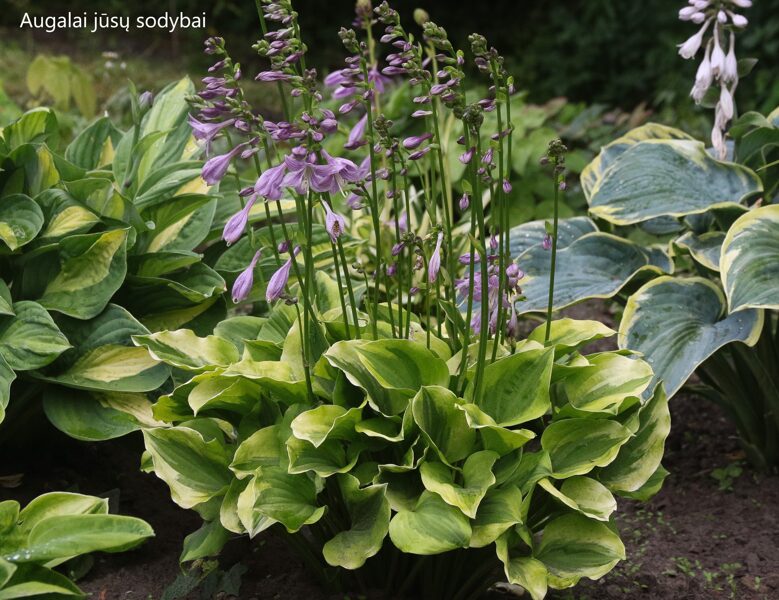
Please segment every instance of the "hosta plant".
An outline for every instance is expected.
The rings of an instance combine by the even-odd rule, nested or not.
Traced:
[[[132,517],[108,514],[108,500],[69,492],[52,492],[37,497],[22,509],[17,501],[9,500],[0,503],[0,598],[7,600],[20,598],[49,599],[82,598],[87,597],[72,580],[72,575],[85,572],[91,564],[89,554],[95,552],[120,552],[133,548],[154,535],[152,528],[142,520]]]
[[[225,314],[224,279],[194,252],[219,224],[217,210],[218,199],[199,176],[202,162],[193,157],[198,150],[186,119],[192,83],[186,78],[162,91],[153,102],[147,93],[134,103],[134,125],[127,131],[118,130],[106,116],[94,122],[64,146],[54,111],[44,108],[32,110],[2,130],[0,150],[0,423],[8,406],[20,421],[42,395],[46,412],[56,426],[79,439],[104,439],[128,433],[150,416],[147,394],[158,389],[169,377],[168,369],[155,363],[146,352],[132,345],[131,335],[185,325],[209,330]],[[20,428],[4,430],[4,436],[20,432]],[[122,411],[102,408],[120,406]]]

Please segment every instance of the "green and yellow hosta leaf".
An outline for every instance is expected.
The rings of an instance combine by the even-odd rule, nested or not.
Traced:
[[[50,492],[39,496],[29,502],[19,515],[19,527],[23,532],[28,533],[39,523],[50,517],[56,516],[82,514],[108,514],[109,507],[107,499],[68,492]]]
[[[361,421],[362,408],[353,408],[347,409],[341,406],[325,404],[302,413],[293,420],[291,426],[293,435],[298,439],[310,442],[313,446],[318,447],[329,439],[340,440],[353,438],[355,433],[355,426]]]
[[[591,579],[597,579],[612,569],[616,563],[625,558],[625,549],[618,535],[604,523],[593,520],[574,512],[557,518],[546,524],[540,544],[534,550],[533,555],[546,566],[550,573],[558,578],[563,579],[587,577]]]
[[[129,229],[114,229],[103,233],[74,235],[60,241],[58,273],[47,284],[38,302],[47,309],[81,319],[88,319],[100,314],[124,280],[126,273],[126,246]]]
[[[6,584],[11,578],[13,574],[16,570],[17,566],[10,562],[4,559],[0,558],[0,590],[2,590]]]
[[[593,412],[604,412],[616,414],[625,399],[632,396],[640,396],[647,388],[654,375],[649,364],[639,359],[630,358],[614,352],[605,352],[588,357],[589,365],[576,369],[560,383],[560,400],[569,402],[571,406],[578,410]]]
[[[267,517],[283,524],[289,532],[295,532],[305,525],[317,522],[325,514],[325,508],[316,506],[316,486],[314,480],[305,474],[290,474],[285,469],[269,466],[258,468],[253,485],[255,501],[253,506],[258,512]]]
[[[403,552],[411,554],[424,555],[438,554],[468,546],[472,531],[468,518],[458,509],[446,503],[437,495],[426,491],[420,497],[413,510],[401,510],[392,518],[389,528],[389,535],[394,545]]]
[[[140,247],[149,252],[184,250],[192,250],[205,239],[208,234],[217,204],[216,198],[204,195],[187,194],[176,197],[164,203],[159,204],[144,212],[144,219],[155,224],[154,229],[143,237],[140,242]]]
[[[57,134],[59,129],[55,113],[51,108],[39,107],[28,111],[2,130],[2,136],[9,149],[13,149],[23,144],[32,143],[41,143],[51,136]]]
[[[226,367],[238,362],[240,358],[237,348],[230,342],[215,336],[199,337],[190,330],[183,329],[174,331],[163,331],[146,335],[134,335],[133,340],[136,345],[146,347],[154,358],[175,367],[193,371],[208,370],[218,367]]]
[[[315,447],[310,442],[290,436],[286,442],[287,453],[289,458],[288,472],[294,474],[312,472],[321,477],[325,478],[338,473],[348,473],[355,465],[362,447],[357,444],[343,444],[338,440],[330,439]]]
[[[48,598],[57,599],[78,598],[86,598],[79,588],[67,577],[53,570],[34,563],[23,563],[14,565],[12,570],[6,568],[6,572],[11,571],[11,575],[5,585],[0,587],[0,600],[13,600],[19,598]],[[6,561],[2,563],[12,564]]]
[[[612,463],[598,471],[598,479],[611,490],[617,493],[633,493],[642,488],[659,468],[663,454],[665,441],[670,431],[671,421],[667,397],[662,387],[658,385],[653,396],[638,412],[639,426],[633,437],[622,446],[616,459]]]
[[[218,555],[230,537],[229,531],[224,528],[218,520],[207,522],[196,531],[189,535],[184,539],[182,551],[178,561],[182,563]]]
[[[68,146],[65,152],[65,158],[79,167],[90,170],[110,164],[113,159],[115,146],[119,143],[122,134],[113,124],[108,117],[104,116],[99,118],[82,131]]]
[[[16,376],[15,374],[1,354],[0,355],[0,423],[2,423],[5,416],[5,412],[10,400],[10,387]]]
[[[351,569],[359,569],[367,559],[377,554],[381,548],[389,529],[391,509],[385,494],[386,485],[373,485],[360,489],[359,480],[351,475],[345,474],[338,477],[338,481],[347,512],[350,518],[351,529],[340,532],[324,544],[322,551],[325,559],[330,565]]]
[[[720,265],[723,285],[728,299],[729,312],[733,312],[748,308],[779,309],[779,205],[774,204],[754,209],[738,218],[729,229],[722,245]]]
[[[724,295],[715,284],[704,278],[675,279],[670,277],[662,277],[646,284],[628,299],[620,326],[618,346],[640,352],[653,369],[654,377],[648,390],[661,380],[668,397],[672,397],[701,363],[724,345],[738,341],[752,346],[758,341],[763,323],[763,313],[753,308],[728,315]]]
[[[12,162],[4,167],[9,173],[13,173],[9,178],[3,190],[4,194],[23,193],[31,197],[35,197],[41,192],[50,188],[58,183],[62,179],[55,163],[55,158],[51,151],[45,146],[26,144],[15,149],[7,158]]]
[[[689,252],[693,259],[705,267],[713,271],[720,271],[719,263],[722,245],[725,238],[725,233],[717,231],[713,231],[698,235],[692,232],[688,232],[672,242],[673,244]]]
[[[595,479],[581,476],[575,476],[564,480],[560,488],[556,488],[553,482],[548,479],[539,480],[539,485],[551,495],[566,506],[583,514],[588,517],[601,521],[608,521],[610,516],[617,509],[617,504],[609,489]]]
[[[522,502],[522,494],[516,486],[509,486],[499,489],[493,488],[489,490],[479,504],[475,518],[472,523],[472,536],[470,542],[470,547],[484,547],[495,541],[508,529],[522,522],[521,506]]]
[[[47,311],[34,301],[20,301],[13,304],[13,309],[16,314],[12,316],[4,315],[0,316],[0,355],[12,370],[19,371],[38,369],[49,364],[70,347],[67,339],[59,329]]]
[[[541,437],[541,447],[550,454],[554,478],[563,479],[576,475],[588,474],[593,468],[607,465],[615,459],[620,449],[631,437],[631,431],[617,422],[605,419],[572,418],[551,423],[544,431]]]
[[[405,410],[410,400],[422,386],[447,386],[449,382],[449,374],[446,363],[420,344],[412,341],[396,339],[390,340],[364,341],[354,340],[337,342],[325,352],[324,356],[331,365],[344,372],[350,382],[366,391],[371,406],[376,410],[388,416],[399,414]]]
[[[711,209],[741,204],[746,198],[762,190],[760,180],[751,170],[736,164],[717,161],[708,154],[703,143],[684,139],[664,140],[650,139],[633,144],[617,156],[590,190],[588,198],[591,214],[618,225],[628,225],[663,216],[678,217],[706,212]]]
[[[37,203],[29,197],[22,194],[12,194],[4,197],[0,203],[0,239],[7,245],[10,250],[14,251],[33,240],[40,231],[44,222],[44,215]]]
[[[631,280],[642,271],[654,273],[672,272],[673,266],[667,254],[659,249],[647,249],[631,241],[607,233],[596,232],[586,234],[573,241],[567,246],[558,250],[554,297],[554,309],[560,309],[588,298],[609,298],[615,295]],[[517,311],[521,313],[545,311],[548,303],[550,271],[550,252],[539,246],[534,246],[519,257],[518,262],[527,275],[520,282],[526,299],[516,304]]]
[[[502,456],[524,446],[527,442],[536,437],[535,433],[527,429],[510,429],[497,425],[494,419],[482,411],[474,404],[461,404],[456,407],[465,412],[468,426],[477,430],[481,438],[484,449],[495,452]]]
[[[84,391],[56,386],[47,386],[43,396],[43,406],[46,416],[53,425],[71,437],[84,441],[102,441],[123,436],[140,429],[140,422],[130,411],[120,410],[100,401],[100,396],[111,397],[112,393],[92,394]],[[121,405],[123,408],[132,402],[138,405],[136,411],[145,407],[151,417],[151,402],[142,394],[113,393],[124,397]]]
[[[469,383],[464,395],[466,402],[473,403],[493,419],[499,425],[506,427],[528,422],[545,414],[551,407],[549,395],[549,386],[554,358],[554,349],[533,349],[499,359],[485,368],[480,397],[476,398],[473,382]]]
[[[498,555],[503,563],[506,577],[509,582],[520,586],[530,594],[532,600],[543,600],[546,596],[548,589],[548,575],[546,567],[543,562],[531,557],[525,556],[510,557],[507,546],[503,544],[498,544]]]
[[[476,432],[469,427],[464,411],[457,409],[461,402],[452,391],[446,388],[438,386],[423,386],[413,400],[411,407],[414,420],[430,446],[445,463],[452,464],[469,456],[476,442]]]
[[[44,371],[43,379],[79,389],[124,392],[148,392],[158,389],[169,376],[169,368],[155,360],[146,348],[133,346],[132,336],[145,334],[149,332],[123,308],[110,303],[99,315],[87,322],[68,317],[60,317],[58,321],[62,331],[73,344],[73,348],[65,353]]]
[[[168,484],[173,500],[183,508],[192,508],[223,494],[227,489],[232,479],[232,475],[228,467],[231,457],[228,448],[218,440],[212,439],[207,441],[201,433],[188,427],[174,427],[170,428],[150,428],[143,431],[146,448],[151,455],[155,474]]]
[[[472,454],[466,459],[462,468],[462,484],[455,483],[455,472],[445,464],[437,462],[424,462],[420,467],[420,473],[423,484],[427,490],[438,495],[447,503],[458,508],[468,517],[475,518],[480,503],[489,489],[496,481],[492,468],[499,457],[497,453],[489,451],[480,451]]]
[[[65,190],[57,188],[52,188],[42,192],[35,197],[35,202],[40,206],[44,216],[44,227],[40,234],[38,239],[45,239],[51,242],[70,234],[87,232],[100,221],[99,217]]]
[[[276,424],[258,430],[241,443],[236,450],[230,468],[238,478],[243,479],[253,474],[259,467],[270,466],[279,466],[285,451],[281,437],[282,425]]]
[[[548,346],[555,346],[557,355],[568,353],[596,340],[613,336],[617,332],[598,321],[563,318],[552,321],[550,331]],[[529,335],[527,339],[545,344],[546,323],[537,326]]]

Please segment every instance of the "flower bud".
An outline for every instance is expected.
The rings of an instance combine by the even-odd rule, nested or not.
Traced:
[[[413,18],[416,24],[420,26],[424,26],[430,19],[429,14],[425,10],[421,8],[416,8],[413,13]]]

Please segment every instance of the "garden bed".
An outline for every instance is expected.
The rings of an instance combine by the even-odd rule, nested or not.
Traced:
[[[666,444],[665,465],[671,473],[660,493],[646,505],[621,499],[617,518],[629,558],[598,582],[583,581],[574,591],[558,592],[555,598],[596,599],[696,599],[728,598],[765,600],[779,596],[779,558],[776,535],[779,525],[779,478],[758,476],[745,465],[741,474],[732,478],[731,489],[721,490],[712,472],[740,462],[742,458],[734,430],[716,406],[695,397],[680,395],[670,403],[674,426]],[[97,556],[95,567],[80,584],[98,600],[158,600],[179,574],[178,559],[183,538],[200,526],[196,514],[172,505],[166,485],[155,477],[138,472],[138,458],[142,449],[138,436],[100,444],[81,444],[59,435],[57,446],[48,453],[49,461],[19,457],[8,461],[6,469],[25,472],[20,488],[0,490],[0,496],[26,502],[38,494],[54,490],[76,490],[117,499],[122,513],[142,517],[154,527],[157,536],[139,549],[125,554]],[[241,537],[226,547],[223,559],[225,568],[241,558],[248,569],[243,577],[239,599],[318,600],[332,597],[321,591],[278,536],[263,533],[252,543]]]

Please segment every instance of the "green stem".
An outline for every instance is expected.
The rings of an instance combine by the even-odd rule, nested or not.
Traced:
[[[361,337],[355,297],[348,269],[348,265],[341,239],[340,237],[336,241],[344,272],[344,276],[349,297],[353,320],[356,331],[356,338],[360,339]]]
[[[557,163],[555,159],[552,166],[555,168],[553,180],[554,184],[554,210],[550,274],[549,292],[548,299],[546,324],[545,335],[545,344],[549,342],[551,331],[552,314],[553,308],[555,279],[558,231],[558,215],[559,193],[559,176],[556,170]]]

